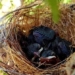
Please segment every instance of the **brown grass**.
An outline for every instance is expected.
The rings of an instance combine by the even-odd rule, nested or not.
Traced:
[[[21,48],[17,40],[17,37],[16,36],[18,31],[20,31],[25,34],[27,35],[29,34],[29,30],[30,30],[35,27],[38,26],[42,25],[47,26],[51,28],[57,32],[61,38],[63,38],[71,42],[72,42],[72,46],[75,46],[75,24],[74,26],[75,22],[75,13],[73,9],[72,11],[69,5],[61,5],[60,9],[59,7],[60,13],[60,20],[58,24],[55,24],[52,20],[52,16],[51,12],[50,12],[48,7],[38,8],[38,9],[31,7],[32,8],[27,8],[16,11],[13,13],[13,17],[9,24],[9,27],[6,29],[10,28],[10,31],[6,40],[6,43],[9,45],[3,48],[6,52],[6,53],[9,57],[5,58],[9,60],[8,61],[2,62],[6,63],[6,65],[12,68],[13,68],[13,70],[15,71],[11,72],[12,71],[9,67],[8,70],[10,71],[6,71],[12,75],[19,75],[17,74],[21,73],[20,75],[24,74],[35,75],[48,75],[46,74],[53,75],[71,75],[75,74],[74,71],[74,69],[75,67],[73,67],[75,62],[74,62],[75,60],[74,55],[75,57],[75,53],[73,54],[65,60],[64,61],[66,62],[61,61],[61,62],[45,70],[39,69],[35,67],[34,66],[26,57],[24,53],[23,53]],[[31,15],[30,13],[32,10],[33,14]],[[5,68],[7,69],[6,66]],[[9,58],[10,57],[10,59],[8,59]]]

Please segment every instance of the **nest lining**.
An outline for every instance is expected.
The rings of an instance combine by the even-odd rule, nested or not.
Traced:
[[[54,24],[54,22],[52,20],[51,16],[52,16],[48,8],[46,8],[40,9],[42,8],[36,9],[36,10],[32,8],[28,9],[27,7],[27,9],[23,9],[16,12],[15,13],[11,19],[12,20],[8,23],[10,27],[10,29],[8,37],[6,40],[6,41],[10,47],[6,46],[8,47],[4,47],[10,51],[5,52],[8,53],[8,57],[10,55],[13,65],[14,63],[13,68],[17,70],[18,70],[19,73],[25,74],[40,75],[44,75],[49,74],[54,75],[58,74],[59,75],[72,75],[74,72],[75,71],[70,68],[74,65],[74,61],[71,59],[74,59],[75,60],[73,57],[75,54],[71,54],[73,55],[71,56],[63,63],[63,61],[59,64],[57,64],[53,67],[51,67],[45,70],[41,70],[34,67],[32,63],[30,63],[28,59],[27,59],[20,46],[17,40],[16,33],[17,35],[17,31],[20,31],[24,33],[22,34],[26,34],[28,37],[29,31],[33,28],[31,27],[37,26],[35,27],[42,25],[46,25],[46,26],[51,28],[57,32],[58,34],[59,32],[59,36],[71,42],[72,42],[73,47],[75,44],[75,40],[74,42],[75,38],[74,39],[75,35],[74,37],[75,32],[75,28],[74,30],[75,24],[74,26],[75,22],[75,17],[74,10],[70,8],[70,7],[66,5],[67,6],[62,5],[64,6],[61,6],[60,11],[60,18],[61,18],[58,24]],[[29,12],[32,11],[35,13],[31,15]],[[69,62],[69,60],[72,64],[71,66]],[[7,63],[9,61],[8,59]],[[11,66],[11,65],[12,64],[8,65]],[[67,66],[70,65],[70,67]],[[70,72],[73,71],[72,73]],[[17,16],[16,14],[17,12]],[[25,64],[25,68],[24,66]]]

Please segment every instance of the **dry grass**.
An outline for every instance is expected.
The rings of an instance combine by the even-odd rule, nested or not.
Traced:
[[[17,40],[17,37],[16,36],[18,31],[20,31],[25,34],[28,35],[29,31],[30,30],[35,27],[41,25],[47,26],[51,28],[57,32],[58,34],[59,32],[59,36],[67,40],[72,42],[72,46],[75,46],[75,24],[74,26],[75,22],[75,13],[73,9],[71,9],[69,5],[61,5],[60,10],[60,20],[58,24],[56,24],[52,21],[52,17],[51,13],[48,8],[47,6],[47,8],[45,7],[36,9],[31,7],[32,8],[27,8],[16,11],[13,14],[13,16],[9,24],[9,27],[7,29],[9,28],[10,29],[9,34],[6,40],[6,43],[9,45],[3,48],[3,49],[6,54],[6,60],[1,59],[2,63],[3,61],[5,65],[6,63],[6,66],[0,66],[3,67],[8,70],[7,71],[7,72],[12,75],[20,75],[18,74],[22,75],[26,74],[29,75],[27,74],[34,75],[48,75],[46,74],[53,75],[74,75],[75,73],[74,71],[75,67],[74,62],[75,64],[75,57],[74,59],[75,53],[73,54],[65,60],[63,61],[65,62],[62,61],[59,63],[45,70],[39,69],[35,67],[34,66],[30,61],[29,62],[25,55],[22,51],[22,50]],[[30,11],[34,12],[33,13],[31,16]]]

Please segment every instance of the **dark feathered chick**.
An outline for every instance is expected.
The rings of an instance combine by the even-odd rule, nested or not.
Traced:
[[[41,63],[45,63],[44,62],[47,64],[55,64],[61,60],[57,60],[59,59],[57,58],[55,53],[53,52],[55,51],[49,50],[43,50],[43,52],[41,54],[39,59]]]
[[[41,52],[41,57],[46,57],[51,56],[55,56],[55,53],[51,50],[43,50],[42,54]]]
[[[60,59],[61,60],[63,60],[69,56],[71,52],[70,47],[71,43],[70,42],[65,40],[66,39],[63,39],[58,36],[57,36],[53,42],[52,43],[52,49]]]
[[[64,42],[66,41],[62,41],[60,42],[59,42],[58,46],[60,51],[59,54],[58,54],[60,59],[62,60],[66,58],[71,54],[70,47],[68,46],[69,45]]]
[[[39,54],[38,53],[40,48],[41,48],[40,44],[36,43],[32,43],[34,44],[30,44],[27,48],[28,49],[27,52],[28,57],[31,59],[35,56],[39,57]]]
[[[41,26],[39,27],[37,27],[36,30],[33,31],[33,35],[36,42],[40,44],[45,40],[48,41],[50,40],[51,42],[55,37],[55,32],[51,29],[47,27]]]

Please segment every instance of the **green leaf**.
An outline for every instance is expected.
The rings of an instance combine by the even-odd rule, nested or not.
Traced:
[[[24,0],[24,4],[26,5],[31,4],[29,3],[36,1],[34,0]]]
[[[63,4],[64,3],[70,3],[72,1],[70,0],[64,0]]]
[[[45,1],[50,7],[52,11],[52,14],[53,20],[56,24],[59,20],[59,13],[58,6],[61,0],[45,0]]]
[[[0,71],[0,75],[9,75],[7,73],[1,70]]]
[[[0,10],[2,7],[2,3],[0,1]]]

